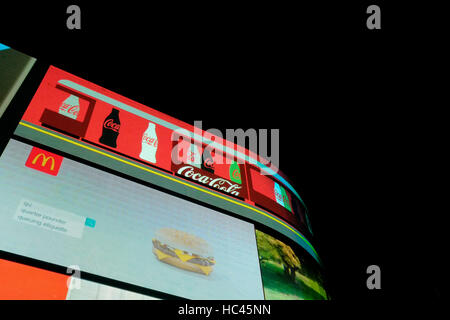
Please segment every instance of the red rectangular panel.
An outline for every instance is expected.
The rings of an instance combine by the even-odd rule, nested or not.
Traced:
[[[269,176],[262,175],[258,169],[250,167],[249,169],[250,175],[249,187],[251,194],[249,198],[257,204],[271,211],[292,224],[297,227],[300,227],[300,221],[293,208],[292,203],[292,196],[280,183],[276,182]]]
[[[58,175],[61,164],[63,160],[63,157],[36,147],[33,147],[25,164],[28,167],[54,176]]]
[[[253,189],[268,198],[275,200],[274,193],[274,184],[273,180],[272,180],[266,176],[261,175],[259,171],[257,171],[254,169],[250,169],[250,174],[252,181]]]
[[[0,300],[65,300],[67,295],[68,287],[67,283],[70,276],[61,274],[9,261],[0,259]]]

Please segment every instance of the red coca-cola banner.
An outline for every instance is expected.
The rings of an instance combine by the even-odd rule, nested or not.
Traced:
[[[239,164],[231,159],[228,159],[222,154],[217,153],[213,150],[209,150],[207,146],[201,146],[197,143],[192,143],[182,139],[173,143],[173,155],[172,170],[175,174],[193,181],[204,186],[217,190],[229,195],[243,199],[248,198],[247,186],[245,176],[245,165]]]
[[[52,129],[79,139],[86,143],[90,143],[131,158],[170,171],[171,169],[171,140],[172,130],[169,129],[141,116],[147,114],[151,117],[149,113],[152,109],[54,67],[50,67],[25,113],[22,119],[32,123]]]
[[[181,140],[173,141],[185,134],[190,135],[195,131],[193,127],[169,116],[54,67],[50,67],[25,113],[22,120],[51,129],[78,139],[82,142],[100,147],[149,165],[155,166],[209,188],[237,198],[250,200],[292,223],[297,224],[298,218],[293,209],[298,207],[293,202],[291,194],[281,185],[268,178],[264,182],[252,172],[253,183],[246,178],[252,173],[246,171],[250,164],[238,164],[234,158],[230,159],[233,155],[225,154],[220,150],[215,150],[199,141]],[[241,152],[248,153],[240,147],[235,145],[232,147]],[[224,141],[215,138],[220,144],[225,145]],[[183,129],[185,133],[180,133],[177,129]],[[173,147],[177,146],[177,152]]]
[[[187,178],[211,188],[219,190],[230,195],[243,198],[246,193],[242,186],[220,177],[218,177],[209,173],[189,165],[180,165],[175,173],[181,176]]]

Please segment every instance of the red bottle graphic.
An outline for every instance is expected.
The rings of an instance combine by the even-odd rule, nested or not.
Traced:
[[[99,140],[100,143],[107,145],[111,147],[116,148],[117,146],[117,136],[118,138],[120,128],[119,111],[118,109],[113,108],[111,112],[106,118],[103,124],[103,128],[102,135]]]

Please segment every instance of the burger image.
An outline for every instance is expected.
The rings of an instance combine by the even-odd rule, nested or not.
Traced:
[[[216,262],[212,256],[212,249],[206,241],[192,234],[171,228],[163,228],[158,230],[152,240],[153,244],[153,252],[158,260],[185,270],[202,274],[207,275],[211,273]]]

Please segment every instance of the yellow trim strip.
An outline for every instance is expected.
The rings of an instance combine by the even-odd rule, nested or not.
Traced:
[[[265,216],[269,218],[282,225],[300,237],[314,252],[317,256],[317,253],[313,247],[306,238],[297,231],[290,226],[270,215],[266,213],[248,205],[244,204],[211,191],[207,190],[172,177],[150,169],[136,164],[101,151],[88,146],[63,137],[33,126],[29,124],[25,123],[21,121],[19,124],[26,127],[51,136],[55,138],[59,139],[77,146],[102,155],[108,157],[112,159],[132,166],[145,171],[155,174],[159,176],[181,184],[203,192],[227,201],[241,206],[256,212]]]

